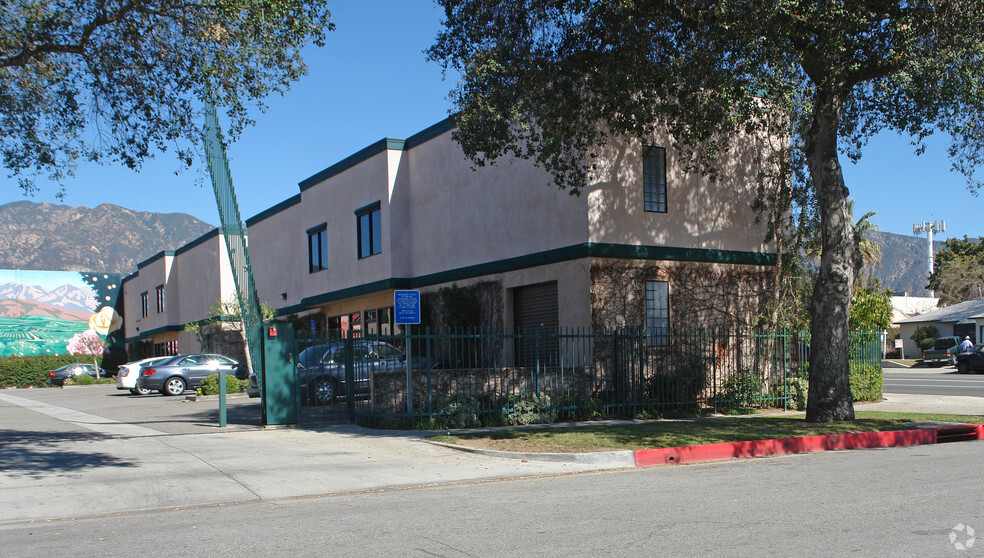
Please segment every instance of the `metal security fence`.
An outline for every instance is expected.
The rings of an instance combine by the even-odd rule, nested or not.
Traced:
[[[552,328],[514,332],[460,331],[447,334],[421,330],[398,336],[328,337],[296,340],[295,356],[299,421],[351,420],[374,426],[428,426],[437,428],[549,422],[568,419],[588,419],[602,416],[649,417],[735,411],[759,407],[793,408],[808,376],[809,334],[783,331],[693,329],[654,337],[637,330],[594,331]],[[854,333],[851,346],[852,387],[861,386],[854,398],[882,395],[879,334]]]

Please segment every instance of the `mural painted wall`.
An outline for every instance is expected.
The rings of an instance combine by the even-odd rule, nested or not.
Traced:
[[[90,320],[94,314],[105,308],[111,313],[116,306],[122,278],[120,274],[93,273],[66,271],[0,270],[0,357],[53,354],[68,354],[67,346],[71,338],[90,329]]]

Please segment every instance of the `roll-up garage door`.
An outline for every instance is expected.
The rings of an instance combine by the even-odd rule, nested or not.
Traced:
[[[557,331],[559,326],[558,309],[558,290],[556,281],[513,288],[513,320],[516,336],[515,353],[518,366],[553,365],[559,361],[559,344],[557,338]]]

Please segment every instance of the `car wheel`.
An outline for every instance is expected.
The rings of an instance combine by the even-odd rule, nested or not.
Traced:
[[[334,380],[327,378],[318,378],[313,383],[311,389],[311,398],[315,404],[325,405],[333,403],[337,393],[337,387]]]
[[[152,390],[148,388],[133,388],[129,390],[131,391],[130,392],[135,395],[146,395],[151,394]]]
[[[963,374],[968,374],[970,370],[969,369],[969,363],[965,362],[959,362],[957,365],[958,373]]]
[[[173,396],[181,395],[185,391],[186,383],[182,378],[176,376],[170,378],[165,381],[162,393]]]

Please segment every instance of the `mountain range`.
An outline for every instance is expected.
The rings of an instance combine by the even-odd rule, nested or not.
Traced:
[[[874,241],[881,249],[880,264],[874,267],[873,275],[879,278],[881,285],[900,295],[907,293],[911,296],[927,297],[931,295],[926,288],[929,275],[927,238],[876,231],[867,231],[864,238]],[[934,241],[934,254],[943,248],[942,241]]]
[[[38,302],[50,306],[83,313],[87,315],[95,311],[96,301],[91,292],[66,284],[49,291],[39,286],[31,286],[12,282],[0,284],[0,300],[14,300]]]
[[[3,299],[0,303],[0,318],[8,318],[13,319],[25,316],[40,316],[59,319],[74,322],[88,323],[92,311],[80,311],[63,308],[44,303],[27,300]]]
[[[91,208],[25,201],[19,201],[0,205],[0,269],[102,272],[128,274],[136,270],[138,263],[163,250],[173,250],[211,230],[213,226],[190,215],[179,213],[159,213],[136,211],[110,204],[104,204]]]

